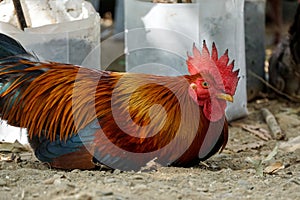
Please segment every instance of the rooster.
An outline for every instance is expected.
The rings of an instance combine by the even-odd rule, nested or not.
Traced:
[[[64,169],[92,169],[100,165],[123,170],[138,170],[152,160],[164,166],[178,166],[187,167],[192,166],[224,149],[228,139],[228,126],[225,116],[226,101],[232,102],[239,79],[238,70],[234,71],[234,60],[229,64],[228,50],[219,58],[215,44],[212,45],[211,55],[204,41],[202,53],[193,45],[193,56],[188,55],[187,64],[189,75],[174,77],[143,74],[111,72],[85,68],[69,64],[50,62],[41,62],[34,56],[29,53],[15,40],[1,33],[0,43],[0,118],[13,126],[26,128],[30,144],[34,151],[36,156],[40,161],[49,163],[52,167]]]

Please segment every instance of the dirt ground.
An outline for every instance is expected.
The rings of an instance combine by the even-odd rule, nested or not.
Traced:
[[[78,170],[67,171],[52,169],[46,164],[38,161],[27,148],[17,143],[13,144],[6,144],[0,143],[0,199],[20,199],[91,200],[103,199],[107,200],[142,199],[219,199],[276,199],[293,200],[300,199],[300,104],[279,99],[275,100],[261,99],[248,104],[249,114],[246,118],[235,121],[230,124],[228,144],[223,152],[192,168],[163,167],[149,172],[132,172],[89,170],[84,171]],[[261,113],[261,108],[268,108],[274,115],[285,137],[283,140],[270,139],[271,132]]]
[[[145,172],[99,171],[82,171],[78,170],[66,171],[52,169],[36,160],[33,155],[18,144],[1,144],[0,179],[0,199],[78,199],[82,200],[99,199],[208,199],[300,199],[300,110],[299,104],[291,103],[284,100],[271,100],[263,99],[249,104],[249,117],[231,123],[230,130],[230,139],[226,148],[223,152],[192,168],[183,168],[167,167],[159,168],[155,171]],[[261,113],[261,108],[268,108],[275,116],[283,132],[286,136],[284,140],[268,139],[270,131]]]

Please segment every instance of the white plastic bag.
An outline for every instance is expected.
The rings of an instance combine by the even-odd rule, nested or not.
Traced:
[[[100,68],[100,18],[99,16],[89,2],[81,1],[81,7],[77,9],[78,13],[63,12],[63,10],[74,6],[74,0],[63,0],[59,1],[51,0],[42,0],[38,1],[34,0],[26,0],[22,2],[28,10],[27,11],[32,14],[29,9],[32,9],[45,12],[39,14],[43,20],[31,18],[31,24],[36,27],[30,28],[26,28],[23,32],[13,25],[16,24],[12,22],[15,17],[11,16],[7,18],[7,22],[0,22],[0,32],[11,36],[16,39],[30,52],[32,52],[39,57],[39,59],[43,60],[82,65],[93,68]],[[26,131],[27,130],[9,126],[4,121],[0,126],[0,141],[4,140],[5,141],[12,142],[17,139],[26,144]],[[7,3],[5,9],[12,9],[11,0],[4,0],[4,3]],[[44,4],[48,2],[52,5],[52,9],[42,9]],[[44,23],[51,22],[55,22],[57,23],[45,25]],[[53,14],[54,10],[58,13]],[[37,25],[41,22],[41,26]]]
[[[44,0],[40,1],[26,0],[23,7],[28,7],[28,12],[31,13],[30,7],[33,11],[38,10],[43,10],[39,6],[44,7],[43,1],[52,5],[51,10],[44,10],[44,13],[40,13],[44,21],[37,20],[41,25],[40,27],[34,19],[30,18],[26,20],[36,27],[30,28],[26,28],[23,32],[14,26],[15,22],[11,22],[14,17],[7,19],[11,24],[7,22],[0,22],[0,32],[10,35],[19,41],[24,45],[26,49],[33,52],[42,60],[47,60],[66,63],[70,63],[79,65],[82,64],[85,59],[89,54],[92,51],[100,45],[100,18],[90,3],[82,1],[81,8],[77,8],[78,11],[83,13],[76,13],[72,14],[64,10],[68,8],[73,1],[69,0],[56,1],[52,0]],[[100,48],[98,48],[99,52],[99,56],[88,62],[93,66],[86,66],[88,67],[100,67]],[[33,17],[37,18],[39,16],[35,16],[27,14],[28,17]],[[57,22],[53,24],[45,24],[45,22]],[[6,0],[10,5],[11,1]]]
[[[229,58],[235,60],[235,67],[240,69],[240,79],[236,93],[234,103],[229,103],[226,113],[229,120],[236,119],[247,115],[247,106],[246,81],[244,31],[244,0],[198,0],[194,3],[190,4],[181,3],[181,4],[158,4],[150,2],[150,0],[129,0],[125,2],[125,38],[127,59],[126,70],[131,71],[173,76],[187,74],[186,57],[187,51],[191,52],[193,43],[202,48],[202,42],[204,39],[210,49],[212,42],[215,42],[220,54],[229,48]]]

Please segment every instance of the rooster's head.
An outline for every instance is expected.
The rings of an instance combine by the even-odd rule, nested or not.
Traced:
[[[219,59],[217,48],[213,42],[211,55],[204,40],[203,45],[202,52],[200,52],[194,44],[193,49],[193,56],[188,56],[187,62],[188,68],[192,78],[190,80],[189,94],[196,103],[203,107],[203,112],[206,118],[211,121],[216,121],[220,119],[224,116],[226,105],[226,101],[233,102],[233,96],[236,90],[239,78],[238,76],[239,70],[233,71],[234,65],[234,60],[229,65],[228,49]]]

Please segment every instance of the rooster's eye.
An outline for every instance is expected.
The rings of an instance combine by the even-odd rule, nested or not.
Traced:
[[[202,87],[205,88],[209,88],[209,83],[205,81],[203,82],[202,83]]]

